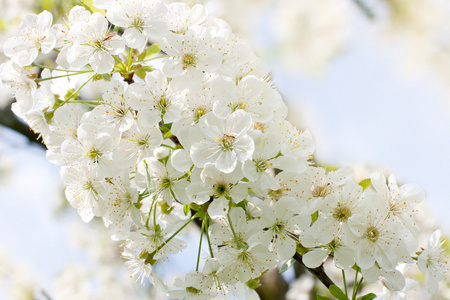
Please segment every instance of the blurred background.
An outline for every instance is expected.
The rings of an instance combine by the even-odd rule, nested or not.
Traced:
[[[439,226],[447,236],[450,231],[450,189],[450,0],[201,0],[185,2],[191,5],[198,3],[206,5],[212,15],[223,18],[230,23],[234,31],[251,44],[256,53],[270,63],[272,79],[290,108],[289,120],[302,129],[310,129],[316,141],[315,161],[333,167],[352,166],[357,178],[364,179],[373,171],[381,171],[387,175],[394,173],[400,183],[416,183],[426,191],[428,201],[420,206],[419,217],[423,231],[430,233]],[[10,112],[12,100],[6,88],[0,87],[0,237],[0,299],[160,299],[161,295],[153,295],[150,288],[142,289],[129,278],[129,272],[120,261],[118,249],[101,226],[94,223],[86,225],[66,203],[58,169],[46,161],[45,148],[27,126]],[[60,20],[77,1],[39,0],[0,0],[0,43],[17,33],[18,26],[26,14],[49,10]],[[284,276],[283,297],[265,299],[310,299],[313,282],[297,273]],[[450,299],[446,284],[442,284],[440,292],[433,299]],[[432,299],[418,291],[411,299]],[[6,57],[0,52],[1,61]]]

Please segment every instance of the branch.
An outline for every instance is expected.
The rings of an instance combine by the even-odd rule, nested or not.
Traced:
[[[316,268],[309,268],[305,266],[302,260],[302,255],[296,252],[293,257],[297,262],[303,266],[311,273],[317,278],[328,288],[332,285],[335,285],[333,281],[329,278],[324,269],[322,265]]]
[[[17,132],[21,134],[27,138],[30,142],[38,144],[41,147],[46,148],[38,134],[34,133],[27,125],[20,121],[18,117],[12,112],[9,106],[6,107],[0,110],[0,124]]]
[[[353,0],[353,1],[361,10],[369,19],[373,20],[375,19],[375,15],[371,9],[366,5],[363,0]]]

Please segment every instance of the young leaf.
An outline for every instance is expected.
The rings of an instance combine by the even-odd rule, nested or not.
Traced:
[[[157,54],[161,51],[159,44],[153,44],[140,54],[139,53],[138,60],[138,61],[142,61]]]
[[[376,298],[376,295],[373,293],[369,293],[371,294],[367,294],[363,296],[362,296],[361,300],[371,300]]]
[[[92,13],[97,12],[102,13],[100,14],[105,15],[105,11],[101,9],[96,8],[93,4],[93,0],[80,0],[80,2],[86,9]]]
[[[284,273],[286,271],[294,264],[295,260],[296,259],[292,258],[288,260],[281,266],[281,267],[279,271],[279,273]]]
[[[323,296],[317,294],[316,297],[317,295],[317,300],[334,300],[332,298]]]
[[[348,300],[348,298],[340,288],[335,285],[331,285],[329,288],[330,293],[334,296],[339,300]]]

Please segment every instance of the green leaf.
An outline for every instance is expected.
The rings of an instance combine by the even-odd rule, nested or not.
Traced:
[[[97,12],[102,13],[100,14],[105,15],[105,11],[97,8],[93,6],[93,0],[80,0],[80,3],[88,10],[92,13]]]
[[[190,205],[183,205],[183,211],[186,216],[187,216],[190,211]]]
[[[376,298],[376,295],[373,293],[369,293],[371,294],[367,294],[363,296],[362,296],[361,300],[371,300]]]
[[[368,187],[372,186],[371,185],[371,180],[372,179],[368,178],[366,179],[365,179],[359,182],[359,184],[363,189],[364,192]]]
[[[142,61],[153,56],[157,54],[161,51],[159,44],[153,44],[144,51],[138,56],[138,61]]]
[[[315,295],[317,296],[317,300],[334,300],[332,298],[319,295],[320,294]]]
[[[331,285],[329,288],[330,293],[338,299],[341,300],[348,300],[348,298],[340,288],[335,285]]]
[[[288,260],[281,266],[281,267],[279,271],[280,274],[285,272],[286,271],[294,264],[295,260],[296,259],[292,258]]]

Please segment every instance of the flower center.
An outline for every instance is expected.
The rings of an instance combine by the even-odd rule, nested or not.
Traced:
[[[220,141],[221,147],[222,147],[222,151],[229,151],[233,150],[233,146],[235,138],[234,134],[231,134],[225,133]]]
[[[194,121],[197,122],[198,122],[201,116],[205,115],[205,113],[206,113],[204,108],[201,107],[195,110],[194,111]]]
[[[233,112],[239,109],[245,109],[246,105],[246,103],[242,103],[238,102],[239,103],[231,102],[229,105],[230,109],[231,107],[232,112]]]
[[[139,17],[135,17],[133,20],[133,21],[130,27],[132,27],[137,28],[142,34],[142,28],[143,28],[145,24],[143,20]]]
[[[330,183],[326,183],[328,184],[320,185],[312,185],[311,188],[311,192],[313,197],[325,197],[332,192],[331,191]]]
[[[227,185],[223,183],[220,183],[213,186],[215,191],[214,196],[215,198],[224,197],[222,196],[227,196],[229,191]]]
[[[366,238],[372,242],[376,242],[378,239],[380,234],[377,228],[373,227],[369,227],[366,232]]]
[[[102,154],[99,150],[94,147],[85,155],[92,159],[95,163],[98,163],[100,158],[101,158]]]
[[[158,100],[156,105],[157,109],[161,111],[161,114],[165,114],[167,109],[170,104],[170,100],[164,96],[163,94],[159,100]]]
[[[351,215],[351,210],[346,206],[341,206],[341,204],[338,204],[338,207],[336,207],[333,214],[333,218],[334,218],[340,222],[346,222]]]
[[[163,190],[169,189],[171,187],[172,183],[171,179],[167,177],[163,178],[162,178],[160,182],[160,188]]]
[[[147,135],[137,140],[137,144],[139,145],[140,149],[145,149],[149,147],[148,140],[150,137],[151,136],[147,134]]]
[[[186,54],[183,58],[182,60],[184,65],[183,70],[184,70],[188,67],[193,66],[194,68],[197,60],[197,57],[194,55],[190,54]]]
[[[263,172],[268,169],[268,164],[266,160],[261,159],[259,160],[254,160],[254,161],[256,168],[257,172]]]

